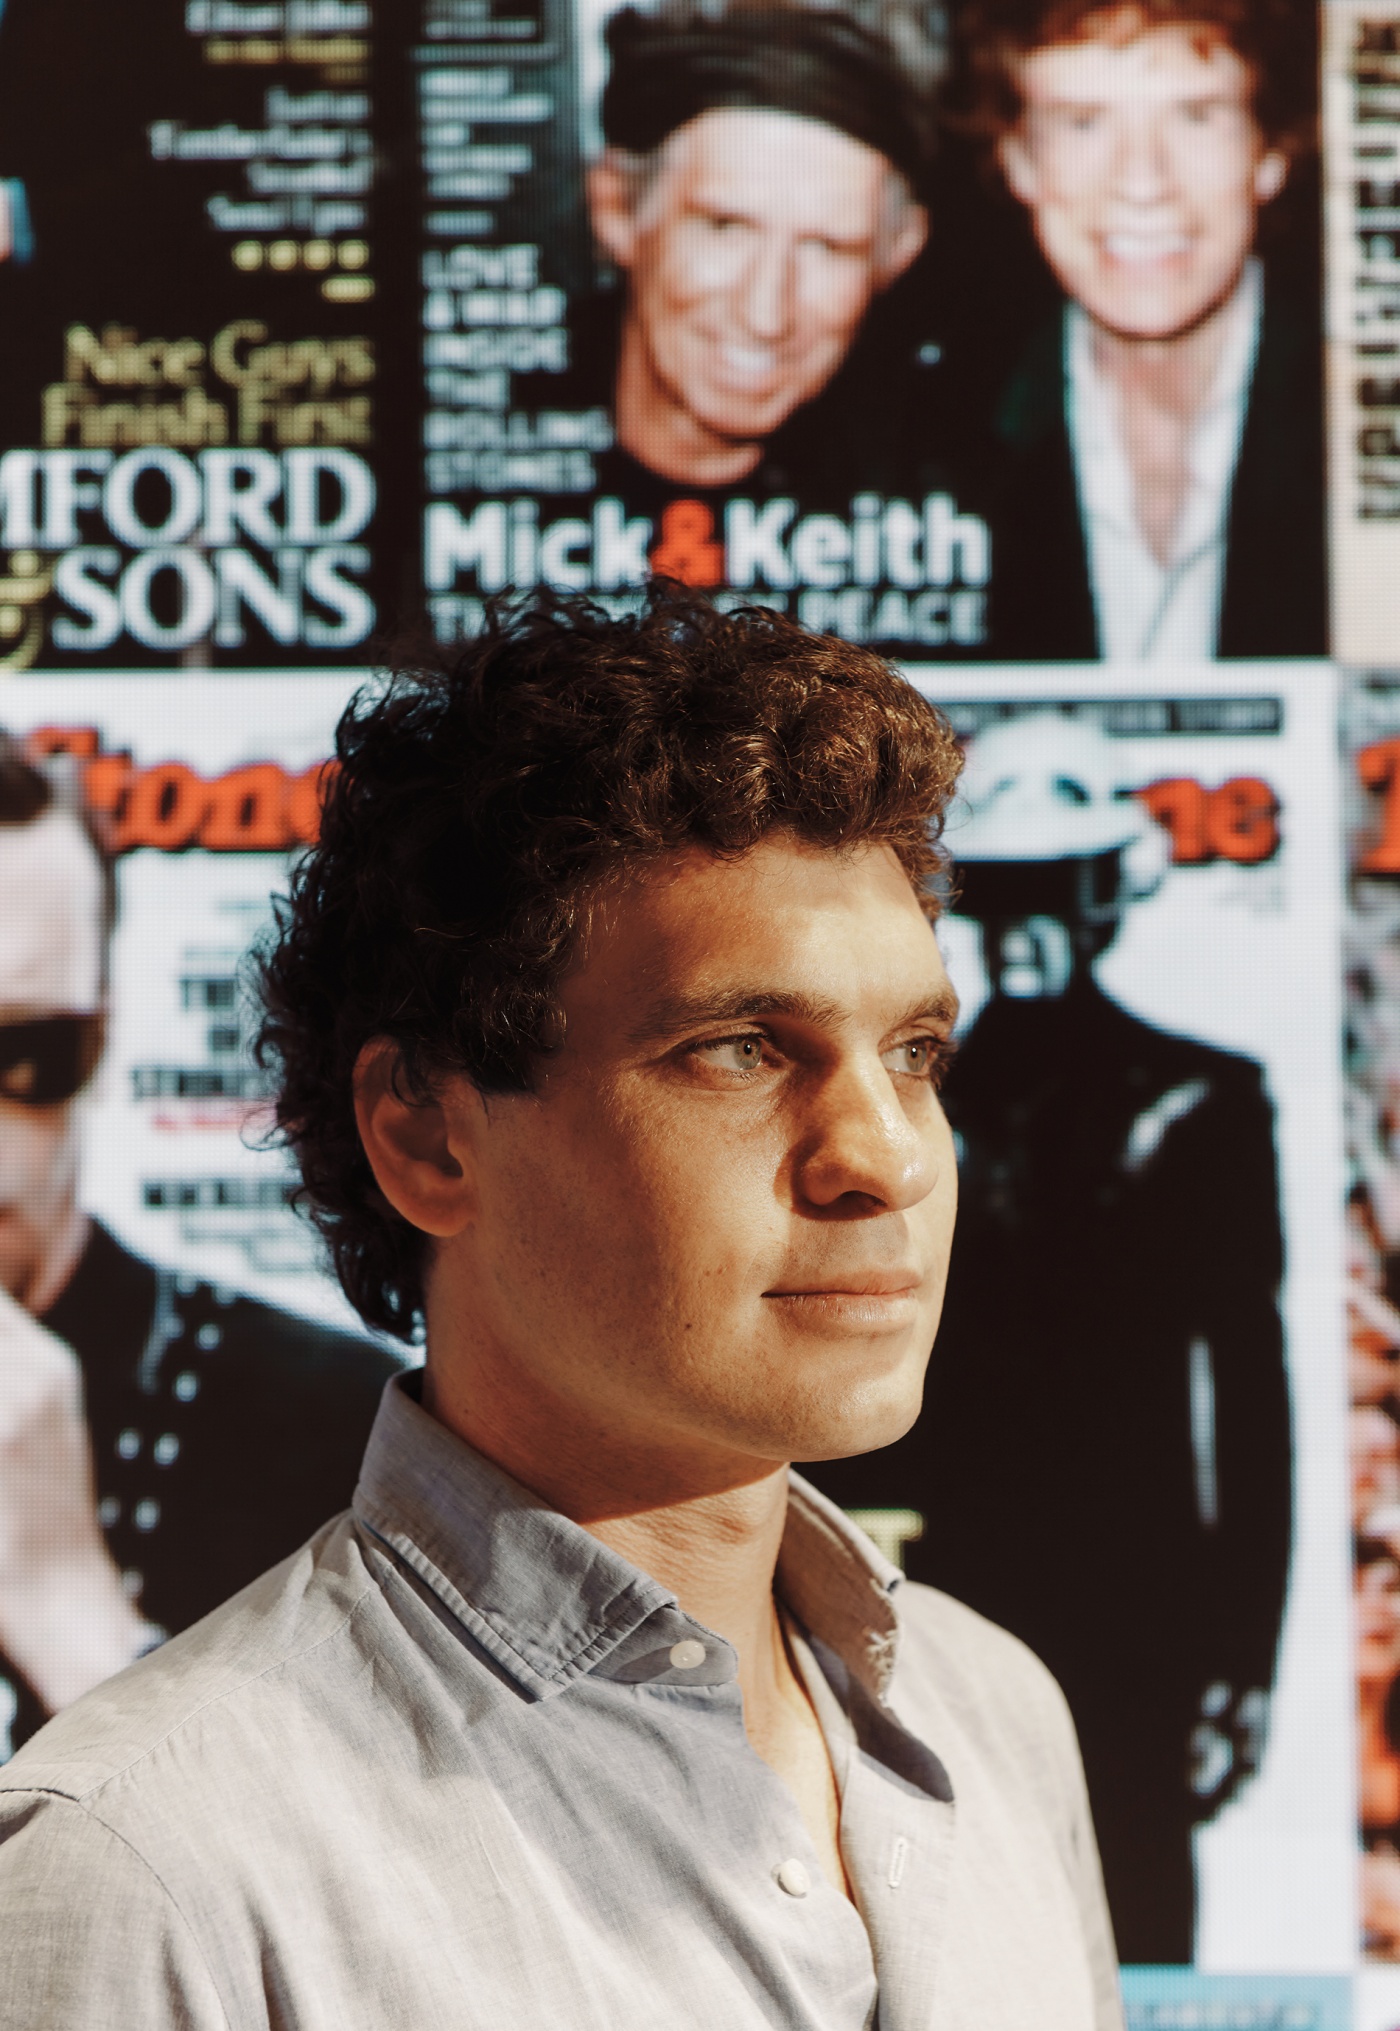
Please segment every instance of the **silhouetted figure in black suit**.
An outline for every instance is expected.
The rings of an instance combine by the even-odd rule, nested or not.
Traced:
[[[909,1574],[942,1587],[1024,1638],[1061,1680],[1079,1728],[1120,1954],[1126,1962],[1180,1964],[1192,1959],[1195,1902],[1191,1834],[1258,1765],[1287,1583],[1291,1518],[1290,1416],[1277,1295],[1282,1253],[1271,1105],[1255,1062],[1147,1024],[1115,1003],[1094,979],[1094,961],[1115,936],[1148,824],[1139,808],[1101,795],[1074,752],[1080,730],[1037,716],[983,737],[973,748],[974,821],[960,837],[961,910],[980,922],[992,991],[960,1051],[944,1097],[960,1150],[960,1208],[948,1292],[921,1419],[906,1439],[881,1454],[809,1470],[824,1489],[850,1506],[909,1506],[925,1517],[924,1535],[905,1552]]]

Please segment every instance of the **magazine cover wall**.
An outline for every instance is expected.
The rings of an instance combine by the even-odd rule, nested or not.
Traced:
[[[1331,730],[1328,670],[1247,667],[1225,676],[1200,668],[1171,691],[991,674],[925,682],[968,741],[968,793],[948,833],[962,894],[942,933],[964,1009],[964,1045],[947,1099],[962,1144],[963,1224],[926,1417],[908,1441],[869,1462],[815,1469],[818,1480],[868,1519],[915,1576],[945,1581],[1045,1649],[1077,1705],[1121,1928],[1144,1927],[1138,1959],[1308,1972],[1348,1959],[1355,1926],[1341,1367],[1336,1281],[1342,1202],[1338,1070],[1316,1039],[1336,1032],[1337,816],[1314,757]],[[74,1108],[82,1140],[81,1203],[132,1257],[342,1328],[352,1326],[288,1206],[285,1159],[259,1145],[266,1099],[248,1055],[242,955],[265,924],[350,679],[329,675],[289,682],[279,677],[14,679],[4,694],[8,728],[112,810],[121,852],[106,1061]],[[155,1554],[162,1488],[182,1378],[205,1370],[186,1350],[147,1414],[96,1451],[99,1500]],[[97,1363],[117,1284],[110,1265],[84,1319],[52,1312]],[[1072,1286],[1046,1273],[1055,1255],[1074,1258]],[[1116,1820],[1115,1770],[1130,1819]]]

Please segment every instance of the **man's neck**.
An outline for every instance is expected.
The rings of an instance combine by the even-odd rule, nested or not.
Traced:
[[[617,1553],[673,1591],[685,1612],[730,1642],[738,1654],[747,1704],[750,1689],[761,1699],[772,1683],[782,1649],[773,1597],[773,1583],[787,1514],[787,1469],[776,1468],[760,1481],[661,1508],[584,1521],[584,1526]]]
[[[1095,371],[1108,390],[1120,440],[1132,478],[1137,520],[1145,545],[1162,565],[1171,559],[1191,480],[1189,457],[1192,433],[1216,386],[1225,352],[1241,310],[1242,281],[1194,327],[1165,339],[1143,338],[1116,332],[1092,319],[1089,325],[1091,355]]]
[[[531,1491],[673,1592],[684,1611],[733,1643],[741,1658],[767,1651],[774,1622],[772,1588],[787,1512],[787,1466],[720,1454],[587,1426],[576,1406],[542,1401],[538,1392],[514,1402],[504,1373],[470,1378],[437,1367],[430,1353],[423,1386],[423,1408]]]
[[[615,427],[619,444],[635,459],[664,478],[688,486],[717,487],[738,483],[758,466],[763,450],[761,443],[736,442],[708,429],[657,376],[637,323],[631,317],[624,323],[615,391]]]
[[[1092,319],[1090,325],[1094,365],[1102,378],[1118,391],[1122,402],[1143,405],[1170,414],[1186,424],[1193,423],[1205,405],[1215,381],[1233,321],[1239,291],[1235,291],[1191,329],[1164,339],[1139,337],[1116,332]]]

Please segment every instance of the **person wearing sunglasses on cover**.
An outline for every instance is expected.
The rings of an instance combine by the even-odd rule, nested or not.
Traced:
[[[348,1502],[382,1383],[398,1364],[379,1348],[140,1260],[86,1214],[79,1196],[83,1097],[102,1055],[106,1022],[107,952],[115,895],[111,864],[63,785],[33,765],[0,733],[0,1762],[51,1714],[175,1630],[187,1626],[300,1542],[329,1510]]]

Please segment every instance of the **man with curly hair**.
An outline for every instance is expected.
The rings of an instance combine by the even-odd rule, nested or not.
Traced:
[[[281,1071],[280,1118],[346,1289],[368,1322],[404,1335],[425,1322],[426,1368],[387,1386],[352,1510],[212,1617],[54,1721],[0,1783],[0,1881],[7,1935],[0,2018],[17,2027],[482,2027],[859,2027],[1070,2031],[1121,2026],[1110,1932],[1071,1723],[1052,1680],[1021,1645],[935,1591],[911,1586],[788,1463],[885,1445],[913,1421],[940,1306],[955,1203],[953,1148],[936,1090],[956,1011],[934,936],[936,834],[959,764],[947,722],[880,659],[756,609],[727,614],[665,591],[631,621],[545,602],[495,614],[450,670],[404,673],[348,709],[321,843],[302,866],[266,968],[265,1052]]]
[[[1291,290],[1278,260],[1262,261],[1255,247],[1298,161],[1310,151],[1316,120],[1316,10],[1301,0],[971,0],[959,19],[971,123],[984,135],[1065,300],[1031,344],[1001,399],[996,425],[1004,465],[995,528],[994,652],[1004,657],[1141,660],[1326,653],[1326,619],[1321,347],[1316,256]]]

